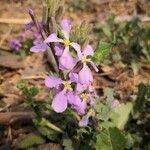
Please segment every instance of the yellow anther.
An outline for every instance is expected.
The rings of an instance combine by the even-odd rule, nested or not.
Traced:
[[[64,45],[67,46],[71,45],[70,44],[70,41],[67,39],[64,40]]]
[[[87,63],[89,60],[85,55],[82,59],[83,64],[84,63]]]
[[[88,96],[86,93],[83,93],[80,95],[83,100],[87,100]]]
[[[72,89],[71,86],[71,82],[67,81],[64,83],[64,89],[67,90],[71,90]]]

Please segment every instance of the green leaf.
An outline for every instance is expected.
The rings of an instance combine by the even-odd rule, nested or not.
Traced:
[[[37,87],[33,87],[29,89],[30,93],[32,97],[36,96],[39,92],[39,89]]]
[[[45,143],[45,141],[41,136],[32,134],[28,134],[30,135],[25,136],[22,140],[18,142],[18,146],[19,148],[24,149],[34,146],[39,145]]]
[[[72,145],[72,140],[70,139],[64,139],[63,142],[64,150],[74,150],[73,146]]]
[[[134,109],[134,113],[137,113],[142,111],[143,110],[146,99],[147,98],[145,98],[148,91],[148,87],[142,83],[141,83],[138,88],[138,91],[137,98],[135,102]]]
[[[99,42],[98,46],[97,47],[94,55],[92,59],[96,65],[98,65],[104,61],[105,59],[110,53],[113,46],[112,44],[105,42]]]
[[[133,108],[133,104],[129,102],[125,104],[121,104],[114,108],[114,109],[110,114],[110,118],[112,121],[116,126],[117,127],[120,129],[123,129],[129,118],[129,116]]]
[[[57,138],[58,134],[59,133],[49,128],[42,126],[38,127],[37,126],[38,131],[44,136],[51,140],[55,140]]]
[[[96,150],[124,150],[126,145],[126,141],[125,137],[119,129],[115,128],[108,128],[110,129],[106,129],[101,132],[97,137],[96,146],[95,144]]]
[[[113,94],[114,96],[114,90],[111,88],[105,88],[104,90],[104,94],[106,98],[106,103],[109,108],[111,107],[112,101],[114,99]]]
[[[107,121],[109,118],[109,114],[108,116],[109,112],[109,108],[103,104],[102,103],[98,103],[100,104],[95,105],[95,108],[97,112],[96,116],[98,120],[100,120]]]

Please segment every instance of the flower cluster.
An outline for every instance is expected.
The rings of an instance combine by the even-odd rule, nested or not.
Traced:
[[[79,123],[80,126],[86,126],[88,123],[89,116],[92,115],[91,110],[91,108],[93,105],[97,96],[95,91],[93,87],[92,88],[93,76],[90,67],[91,66],[97,73],[98,71],[96,65],[92,62],[91,58],[94,54],[94,51],[91,45],[86,45],[84,49],[82,51],[80,45],[70,40],[70,34],[72,26],[71,21],[67,19],[63,19],[60,24],[62,35],[61,37],[55,33],[50,34],[43,42],[38,42],[29,50],[32,52],[38,53],[39,52],[43,52],[47,50],[47,45],[48,47],[51,43],[53,45],[55,54],[57,59],[58,59],[59,65],[59,70],[60,70],[66,74],[67,74],[64,79],[64,77],[59,78],[54,76],[50,76],[45,79],[45,84],[49,89],[53,89],[54,91],[54,98],[52,102],[52,108],[53,108],[55,112],[60,113],[64,112],[67,108],[68,107],[69,107],[76,111],[79,115],[83,115],[83,118]],[[71,50],[75,51],[75,56],[72,55]]]

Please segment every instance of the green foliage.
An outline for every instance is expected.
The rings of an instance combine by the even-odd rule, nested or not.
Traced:
[[[150,86],[142,83],[140,84],[139,84],[137,97],[134,102],[134,110],[132,114],[132,116],[129,121],[126,127],[126,132],[130,135],[127,135],[128,142],[127,143],[127,147],[131,147],[135,149],[140,149],[147,150],[149,147],[149,117],[147,115],[149,112],[149,94]]]
[[[21,80],[19,83],[18,81],[17,88],[22,91],[22,93],[25,97],[29,106],[33,109],[36,115],[37,119],[41,119],[42,113],[42,107],[35,102],[34,98],[39,92],[38,88],[34,87],[29,88],[27,83],[25,81]]]
[[[96,50],[92,59],[93,60],[95,64],[99,65],[100,64],[108,57],[113,47],[113,44],[112,44],[105,42],[101,42],[103,41],[99,42],[98,46],[97,46]]]
[[[138,91],[137,98],[135,102],[134,109],[134,115],[137,113],[139,113],[143,111],[145,102],[146,100],[146,96],[148,92],[148,86],[142,83],[138,86]]]
[[[57,139],[58,135],[59,134],[55,131],[47,127],[42,126],[38,126],[37,128],[38,130],[41,134],[42,135],[50,140],[54,141],[55,140]]]
[[[97,135],[97,139],[95,147],[96,147],[96,150],[124,150],[126,145],[126,141],[125,137],[121,131],[117,128],[108,128],[110,129],[106,129],[102,131],[101,132],[101,133]]]
[[[71,144],[73,144],[71,139],[63,139],[63,142],[64,150],[74,150],[73,145]]]
[[[115,17],[110,17],[105,25],[103,25],[96,28],[99,30],[99,38],[107,42],[107,43],[111,43],[115,46],[113,46],[113,50],[110,56],[111,63],[116,62],[120,61],[131,66],[132,62],[137,63],[139,63],[139,60],[141,60],[145,62],[150,62],[150,51],[149,38],[150,28],[143,25],[141,21],[139,19],[135,18],[130,21],[125,22],[121,23],[119,22],[118,24],[115,20]]]
[[[120,129],[124,129],[125,126],[128,120],[129,120],[130,114],[133,109],[133,104],[129,102],[125,104],[121,104],[119,105],[115,108],[113,110],[110,114],[110,118],[113,123],[114,123],[116,127]]]
[[[71,33],[70,38],[72,40],[75,42],[76,42],[82,46],[82,49],[85,45],[85,43],[86,45],[89,39],[89,35],[91,30],[91,27],[84,22],[79,26],[74,27],[74,28]]]
[[[22,149],[25,149],[35,146],[45,143],[45,141],[41,136],[32,134],[28,134],[30,135],[27,135],[22,139],[18,142],[18,147]]]

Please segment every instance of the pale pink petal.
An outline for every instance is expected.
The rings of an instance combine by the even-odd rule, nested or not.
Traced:
[[[94,69],[97,73],[99,70],[95,64],[91,61],[89,61],[91,65]]]
[[[60,113],[64,112],[67,108],[67,97],[65,91],[61,91],[61,92],[57,94],[54,98],[52,102],[52,108],[53,108],[55,112]]]
[[[82,84],[90,85],[93,81],[93,76],[91,71],[88,66],[84,64],[84,66],[83,67],[79,73],[79,82]]]
[[[81,60],[83,56],[82,54],[80,45],[76,43],[72,42],[71,45],[76,51],[78,56],[79,60]]]
[[[35,46],[34,46],[29,50],[32,52],[37,53],[46,51],[46,46],[47,48],[46,44],[45,44],[41,43],[43,44],[39,44]]]
[[[88,124],[89,120],[89,116],[87,114],[86,116],[82,116],[84,117],[80,120],[79,125],[79,127],[86,127]]]
[[[50,88],[52,88],[56,87],[63,82],[61,79],[56,77],[50,76],[51,77],[47,77],[45,80],[45,85]]]
[[[55,45],[54,50],[55,48],[55,53],[57,56],[61,56],[63,53],[64,49],[60,44],[56,44],[58,45]]]
[[[59,68],[62,70],[68,70],[72,69],[75,65],[76,63],[74,59],[69,52],[68,48],[66,48],[63,53],[61,57],[59,59]]]
[[[113,108],[117,107],[120,103],[117,99],[114,99],[112,102],[112,106],[111,104],[112,108]]]
[[[54,33],[50,35],[49,35],[47,39],[44,40],[44,43],[48,43],[55,42],[53,43],[58,42],[63,42],[63,40],[59,39],[55,33]]]
[[[86,90],[87,86],[86,84],[84,85],[80,83],[77,83],[77,84],[76,88],[77,92],[81,93]]]
[[[73,82],[78,82],[78,74],[76,73],[70,72],[69,75],[70,80]]]
[[[71,26],[71,21],[67,19],[64,19],[62,20],[60,26],[61,24],[62,31],[65,37],[65,38],[69,39],[69,34],[71,30],[72,24]]]
[[[93,56],[94,55],[94,51],[92,47],[90,46],[92,45],[87,45],[83,51],[83,55],[86,56]]]

